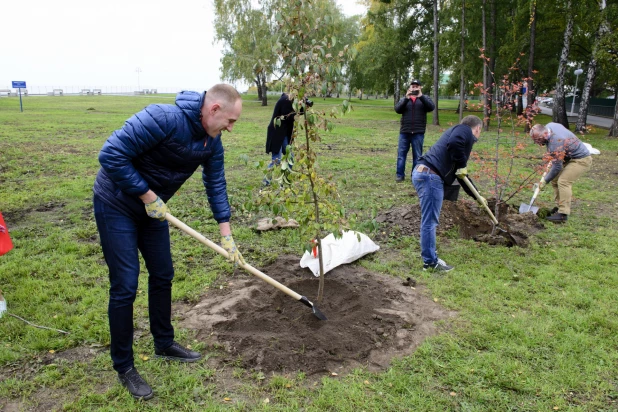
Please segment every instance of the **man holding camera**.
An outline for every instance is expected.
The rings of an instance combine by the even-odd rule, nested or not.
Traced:
[[[398,147],[396,175],[396,182],[403,182],[405,179],[405,165],[410,147],[412,147],[412,157],[413,165],[412,169],[413,171],[422,152],[427,119],[427,113],[433,111],[435,108],[433,101],[427,96],[422,93],[420,80],[415,79],[411,81],[405,97],[395,104],[395,112],[402,115]]]

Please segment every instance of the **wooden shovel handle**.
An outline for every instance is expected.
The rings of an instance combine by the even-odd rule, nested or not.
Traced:
[[[212,249],[226,258],[230,258],[227,251],[187,225],[169,213],[166,213],[165,219],[173,225],[184,232]],[[239,261],[239,266],[283,292],[297,300],[301,300],[302,296],[248,264],[243,264]]]
[[[468,187],[473,193],[478,201],[482,204],[483,207],[486,211],[495,225],[498,225],[499,223],[489,208],[484,202],[480,202],[481,197],[479,193],[466,176],[464,176],[462,180],[463,180]]]

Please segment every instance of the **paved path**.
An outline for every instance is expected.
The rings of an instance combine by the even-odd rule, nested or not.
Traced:
[[[610,129],[613,121],[613,119],[604,117],[595,116],[587,115],[587,124],[607,129]],[[552,108],[543,106],[539,106],[541,110],[541,113],[547,115],[552,116]],[[577,115],[573,116],[568,115],[571,112],[567,112],[567,116],[570,124],[575,124],[577,121]]]

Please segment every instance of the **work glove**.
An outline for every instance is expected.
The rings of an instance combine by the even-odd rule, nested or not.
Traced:
[[[159,219],[161,221],[165,221],[165,216],[169,211],[167,206],[158,196],[155,201],[145,204],[145,208],[148,216],[155,219]]]
[[[543,190],[543,189],[547,183],[544,179],[541,179],[539,183],[539,190]]]
[[[462,167],[464,168],[457,169],[455,173],[456,177],[462,179],[468,175],[467,167]]]
[[[478,200],[477,198],[477,202],[481,207],[485,206],[488,206],[488,202],[487,202],[486,198],[483,197],[479,195]]]
[[[228,257],[231,262],[233,262],[235,267],[240,263],[245,264],[245,261],[238,249],[233,238],[231,234],[229,235],[221,237],[221,245],[228,253]]]

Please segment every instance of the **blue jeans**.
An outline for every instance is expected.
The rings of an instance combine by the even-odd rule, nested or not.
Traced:
[[[281,148],[278,153],[272,153],[272,159],[268,166],[268,169],[272,169],[275,165],[279,165],[281,161],[283,154],[286,150],[289,144],[289,137],[284,137]],[[262,185],[266,186],[270,185],[271,181],[268,177],[264,177],[262,181]],[[293,160],[293,155],[291,152],[290,156]]]
[[[418,159],[422,154],[424,138],[424,133],[400,133],[398,145],[397,164],[396,175],[400,178],[405,178],[405,171],[407,156],[411,146],[412,148],[412,165],[413,171],[416,166]]]
[[[284,137],[284,139],[282,143],[282,146],[278,153],[272,153],[272,159],[271,163],[268,165],[268,168],[272,168],[275,164],[279,164],[283,155],[286,151],[286,149],[289,144],[289,139],[288,137]]]
[[[118,210],[102,202],[98,197],[94,196],[94,212],[104,256],[109,270],[110,292],[108,312],[111,340],[111,355],[114,369],[119,373],[123,373],[133,367],[133,304],[136,297],[140,267],[138,250],[142,255],[149,273],[148,284],[148,299],[150,328],[156,349],[167,349],[174,341],[174,330],[171,323],[171,295],[172,281],[174,274],[170,246],[169,226],[167,222],[150,218],[144,213],[143,217],[133,218],[127,216]]]
[[[439,221],[444,192],[443,185],[443,181],[440,176],[426,172],[423,173],[413,170],[412,180],[420,201],[421,217],[420,240],[421,250],[421,254],[424,264],[432,265],[437,263],[438,259],[436,248],[436,231]]]

